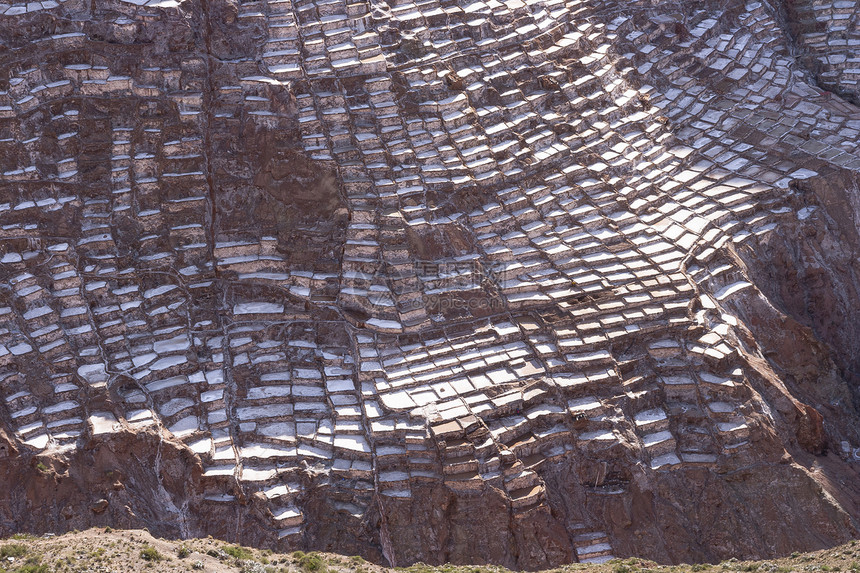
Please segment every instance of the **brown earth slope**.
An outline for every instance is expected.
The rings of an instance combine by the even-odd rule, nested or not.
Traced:
[[[482,1],[209,0],[0,1],[0,533],[55,533],[91,527],[145,528],[159,537],[217,539],[279,551],[318,550],[360,555],[376,564],[488,564],[533,570],[633,556],[665,563],[767,558],[835,546],[857,536],[860,517],[860,293],[857,286],[860,215],[860,111],[857,107],[857,4],[804,2]]]

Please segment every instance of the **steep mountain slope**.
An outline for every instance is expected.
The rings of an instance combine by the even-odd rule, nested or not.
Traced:
[[[847,29],[846,38],[801,35],[819,4],[608,2],[594,0],[367,2],[287,0],[68,0],[0,4],[0,476],[0,533],[60,531],[91,526],[144,527],[161,536],[217,538],[280,550],[313,549],[359,554],[377,563],[489,563],[531,569],[635,555],[661,562],[762,558],[831,546],[856,536],[860,513],[857,283],[860,109],[820,87],[826,78],[813,62],[848,51],[856,21],[843,1],[825,14]],[[837,81],[847,98],[856,88],[847,58]]]

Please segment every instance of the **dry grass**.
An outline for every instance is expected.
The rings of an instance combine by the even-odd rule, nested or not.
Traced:
[[[229,544],[213,539],[174,541],[155,538],[144,530],[118,531],[108,528],[76,532],[54,537],[17,536],[0,542],[0,573],[122,573],[136,571],[159,573],[188,571],[258,573],[507,573],[505,568],[490,566],[429,566],[421,563],[393,570],[371,564],[359,557],[346,557],[332,554],[295,552],[290,554],[280,554]],[[718,564],[705,564],[666,566],[639,559],[614,560],[602,565],[571,564],[548,573],[658,573],[860,573],[860,543],[854,541],[843,546],[807,554],[795,554],[786,558],[755,562],[731,560]]]

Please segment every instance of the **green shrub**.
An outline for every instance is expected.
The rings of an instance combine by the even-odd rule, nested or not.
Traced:
[[[27,547],[22,544],[12,543],[14,544],[5,545],[2,547],[0,547],[0,559],[5,559],[8,557],[19,558],[27,553]]]
[[[98,560],[102,558],[106,553],[106,549],[102,547],[96,549],[91,552],[90,557],[95,559]]]
[[[314,573],[323,573],[326,569],[321,556],[316,553],[305,554],[301,552],[296,552],[294,555],[301,553],[301,556],[297,558],[298,564],[301,569],[307,572]]]
[[[140,552],[140,556],[143,560],[153,562],[162,560],[165,557],[153,547],[149,546],[145,546]]]
[[[242,547],[236,546],[226,546],[222,549],[226,554],[237,559],[243,560],[250,559],[254,556],[248,549]]]
[[[35,555],[27,558],[26,562],[15,570],[16,573],[51,573],[51,570],[45,565],[41,564],[41,556]]]
[[[183,545],[177,549],[177,554],[180,559],[187,557],[192,554],[192,552],[187,546]]]

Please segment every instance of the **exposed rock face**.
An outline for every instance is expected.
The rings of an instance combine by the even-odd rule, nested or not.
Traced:
[[[363,555],[380,563],[490,562],[527,569],[634,554],[664,562],[764,557],[836,544],[856,535],[860,513],[860,336],[858,270],[860,207],[860,109],[814,85],[856,95],[856,3],[836,2],[826,13],[816,4],[604,2],[323,2],[207,0],[58,0],[0,5],[0,485],[0,533],[81,529],[90,525],[142,527],[163,536],[211,536],[281,549],[312,548]]]
[[[860,101],[860,73],[857,49],[860,44],[860,7],[856,2],[841,0],[829,3],[823,3],[806,0],[785,0],[784,5],[787,18],[787,25],[799,49],[799,62],[814,74],[816,81],[822,88],[839,94],[846,99],[856,104]]]

